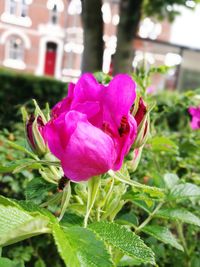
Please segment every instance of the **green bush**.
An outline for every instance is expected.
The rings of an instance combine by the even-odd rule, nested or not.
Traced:
[[[67,88],[67,84],[51,78],[45,77],[39,77],[32,75],[28,74],[21,74],[2,69],[0,69],[0,128],[8,128],[12,129],[12,126],[14,122],[20,121],[20,117],[21,115],[19,110],[22,105],[26,104],[30,107],[31,99],[37,99],[38,103],[42,106],[47,102],[52,106],[62,98],[66,94]]]

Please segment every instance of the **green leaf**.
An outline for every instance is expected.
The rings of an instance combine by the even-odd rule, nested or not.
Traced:
[[[159,188],[145,185],[132,180],[126,177],[120,172],[115,172],[111,170],[108,172],[110,176],[115,178],[117,180],[126,184],[128,184],[134,187],[134,189],[140,189],[140,191],[142,190],[143,192],[148,194],[152,197],[154,197],[163,198],[164,196],[164,190],[163,190]]]
[[[35,159],[37,159],[37,156],[33,153],[31,152],[23,146],[16,143],[17,142],[8,141],[10,140],[5,140],[6,143],[11,147],[22,152],[23,152],[28,155]]]
[[[142,209],[148,213],[152,213],[150,212],[152,211],[154,206],[154,201],[153,203],[152,199],[147,196],[145,196],[141,194],[138,195],[133,192],[129,191],[125,194],[124,193],[123,199],[131,201],[131,202]]]
[[[21,171],[28,168],[31,169],[39,169],[41,168],[41,164],[37,162],[32,160],[33,161],[27,161],[26,163],[26,161],[23,163],[17,166],[13,171],[14,175],[16,173],[22,172]]]
[[[185,209],[181,208],[169,208],[167,209],[162,209],[157,212],[155,216],[158,217],[166,219],[177,220],[190,224],[194,224],[195,225],[200,226],[200,218],[197,217],[197,216],[190,212]]]
[[[42,208],[34,203],[30,201],[25,201],[21,200],[23,201],[15,201],[16,203],[20,205],[21,208],[23,208],[23,210],[27,211],[29,214],[33,216],[38,215],[42,215],[46,217],[48,217],[49,220],[53,223],[57,223],[58,221],[56,217],[50,212],[46,209]]]
[[[172,140],[168,138],[163,136],[161,137],[156,136],[151,139],[149,143],[151,144],[152,148],[153,151],[157,152],[161,152],[163,151],[172,153],[173,152],[177,153],[176,152],[178,151],[178,147]]]
[[[168,194],[168,199],[177,199],[186,198],[195,197],[200,198],[200,187],[197,186],[197,185],[190,183],[186,183],[184,184],[180,184],[173,187],[169,195]]]
[[[35,177],[37,178],[33,178],[28,184],[25,190],[25,195],[27,200],[32,200],[37,203],[37,202],[41,202],[39,201],[45,198],[44,197],[47,195],[48,191],[53,191],[56,187],[56,185],[49,183],[40,177]]]
[[[82,217],[74,213],[68,212],[66,212],[63,217],[61,221],[60,220],[60,225],[63,227],[69,227],[77,225],[75,226],[81,226],[83,225],[84,217]]]
[[[78,226],[67,228],[63,231],[57,223],[53,227],[53,235],[59,252],[67,267],[112,267],[113,265],[111,261],[110,257],[103,242],[97,239],[93,232],[85,228],[78,227]]]
[[[71,188],[70,181],[68,181],[68,183],[65,187],[63,191],[63,193],[61,203],[61,210],[59,218],[59,222],[63,217],[64,215],[69,204],[69,203],[71,196]]]
[[[117,223],[122,224],[129,225],[133,225],[137,226],[138,224],[138,220],[136,216],[133,212],[131,212],[123,214],[119,216],[118,215],[116,219]]]
[[[171,189],[178,183],[179,179],[177,175],[172,173],[169,173],[165,174],[163,178],[166,186],[168,189]]]
[[[15,243],[33,236],[41,234],[50,232],[50,228],[48,227],[49,221],[48,217],[36,214],[35,216],[31,215],[27,212],[22,209],[18,204],[5,198],[0,195],[0,215],[1,213],[0,220],[0,246],[3,246]]]
[[[119,267],[135,266],[140,266],[141,264],[141,262],[136,260],[137,259],[134,259],[128,256],[124,255],[120,261],[117,265]]]
[[[32,168],[38,168],[39,166],[39,164],[35,161],[31,159],[27,159],[29,158],[21,160],[16,160],[13,164],[13,162],[7,165],[0,165],[0,173],[10,173],[14,171],[17,172],[22,170],[22,169],[27,167]]]
[[[39,259],[35,262],[34,267],[46,267],[46,266],[45,262],[41,259]]]
[[[154,254],[152,250],[144,244],[144,242],[140,239],[141,238],[126,228],[115,223],[112,223],[103,221],[101,222],[94,223],[89,225],[89,228],[93,230],[96,234],[98,234],[101,239],[110,245],[118,249],[123,253],[136,259],[144,263],[150,263],[154,264],[155,262],[154,258]]]
[[[170,232],[168,228],[161,226],[153,225],[150,225],[146,226],[141,229],[143,232],[152,236],[164,243],[167,244],[168,244],[178,249],[179,250],[183,251],[183,247],[179,244],[174,235]]]
[[[24,265],[22,262],[14,261],[9,260],[11,259],[6,258],[0,258],[0,267],[24,267]]]

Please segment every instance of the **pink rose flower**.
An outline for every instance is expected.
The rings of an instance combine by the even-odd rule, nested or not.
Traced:
[[[194,130],[200,129],[200,107],[190,107],[188,110],[188,111],[190,114],[192,118],[192,119],[190,123],[191,128]]]
[[[51,152],[60,160],[65,176],[74,181],[78,181],[87,180],[93,176],[99,175],[104,173],[111,169],[115,171],[120,170],[125,156],[129,151],[136,137],[137,131],[137,123],[130,111],[136,97],[136,84],[128,75],[122,74],[116,75],[108,85],[99,84],[92,74],[84,74],[79,80],[76,85],[71,83],[68,90],[68,96],[58,103],[52,110],[52,119],[44,126],[44,137],[48,145]]]

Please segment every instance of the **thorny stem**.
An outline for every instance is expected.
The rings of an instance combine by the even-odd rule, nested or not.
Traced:
[[[160,202],[157,206],[153,211],[154,212],[150,213],[148,217],[136,228],[135,229],[135,233],[136,233],[140,232],[142,228],[143,228],[151,221],[154,216],[162,206],[164,203],[165,202]]]

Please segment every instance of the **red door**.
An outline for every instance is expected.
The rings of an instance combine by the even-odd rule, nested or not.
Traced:
[[[57,45],[54,43],[48,42],[47,45],[45,57],[44,72],[45,75],[54,76],[55,72],[56,56]]]

